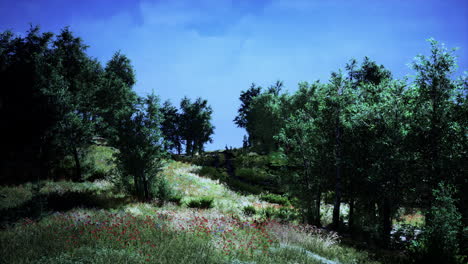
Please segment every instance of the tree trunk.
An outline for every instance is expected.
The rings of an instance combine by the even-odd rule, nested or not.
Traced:
[[[75,165],[75,181],[81,181],[82,172],[81,165],[79,157],[79,155],[78,151],[76,147],[73,147],[73,154]]]
[[[339,118],[336,119],[335,134],[335,140],[336,146],[335,155],[336,169],[335,196],[333,214],[333,221],[332,225],[334,229],[338,229],[339,227],[340,215],[341,195],[341,161],[342,157],[341,148],[341,130],[339,124]]]
[[[143,174],[142,177],[143,175],[142,179],[143,183],[143,192],[144,200],[147,201],[150,199],[150,194],[149,189],[148,178],[147,180],[146,175]]]
[[[186,143],[186,155],[191,156],[193,155],[193,142],[191,140],[187,140]]]
[[[319,185],[316,196],[315,215],[315,224],[317,227],[321,227],[321,220],[320,209],[321,203],[320,205],[321,199],[321,189]]]
[[[349,208],[348,223],[348,227],[351,233],[353,233],[354,227],[354,216],[355,206],[355,202],[353,198],[351,198],[349,204]]]
[[[389,198],[388,197],[384,198],[384,199],[381,211],[382,213],[382,245],[384,248],[388,248],[390,244],[390,235],[392,227],[391,211],[391,207]]]

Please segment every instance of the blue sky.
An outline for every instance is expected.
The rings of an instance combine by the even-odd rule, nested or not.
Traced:
[[[0,0],[0,31],[10,29],[19,33],[25,32],[29,27],[28,23],[39,24],[44,31],[57,32],[67,25],[90,46],[88,53],[105,63],[117,49],[130,58],[136,70],[137,84],[135,88],[138,94],[144,95],[154,90],[163,100],[169,99],[177,105],[183,96],[207,98],[214,110],[213,122],[216,127],[213,144],[206,146],[209,150],[241,145],[244,131],[235,127],[232,121],[238,108],[240,91],[248,88],[252,82],[266,87],[278,80],[283,80],[288,91],[296,91],[298,81],[328,80],[331,72],[343,67],[349,59],[367,56],[390,69],[397,78],[412,73],[408,66],[415,55],[428,52],[429,45],[425,40],[432,37],[452,47],[459,47],[458,54],[459,73],[468,69],[468,1],[460,0],[395,0],[391,1],[381,0],[360,1],[350,0],[297,1],[291,0],[214,0],[200,1],[192,0],[148,1],[112,0],[101,1],[91,0],[70,1],[50,0],[24,0],[8,1]]]

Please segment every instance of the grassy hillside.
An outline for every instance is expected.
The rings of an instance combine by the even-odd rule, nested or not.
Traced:
[[[5,196],[0,199],[2,213],[19,213],[14,208],[23,208],[32,200],[42,196],[43,208],[38,209],[41,217],[35,219],[21,218],[16,222],[12,219],[3,219],[4,227],[0,232],[0,263],[206,263],[372,263],[366,253],[342,246],[338,235],[309,226],[283,221],[279,212],[286,206],[263,201],[260,195],[241,195],[231,190],[218,181],[202,177],[195,173],[200,168],[189,164],[170,161],[165,166],[161,174],[165,175],[169,185],[174,187],[180,199],[160,206],[156,203],[135,203],[124,194],[116,191],[112,183],[108,181],[100,181],[80,183],[64,182],[42,182],[38,185],[29,184],[12,187],[2,187],[1,191]],[[63,208],[60,212],[48,206],[68,197],[74,197],[76,208]],[[199,200],[209,200],[207,209],[195,208]]]

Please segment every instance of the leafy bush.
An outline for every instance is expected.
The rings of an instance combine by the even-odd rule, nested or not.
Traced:
[[[268,179],[268,173],[264,170],[257,168],[238,168],[235,173],[237,177],[244,179],[252,183],[256,183],[258,184],[263,182]]]
[[[274,203],[285,206],[290,206],[291,204],[288,198],[286,197],[274,194],[264,194],[262,195],[261,195],[260,199],[267,202]]]
[[[248,168],[260,168],[265,167],[269,164],[269,160],[268,156],[260,155],[257,154],[253,152],[246,154],[237,156],[235,160],[235,166],[241,168],[241,167]]]
[[[173,197],[175,194],[173,189],[169,184],[165,177],[164,178],[161,174],[153,181],[152,192],[153,193],[155,198],[157,198],[160,204],[162,204],[165,202],[170,201],[171,197]]]
[[[82,163],[84,169],[83,178],[88,181],[92,181],[107,178],[112,172],[115,167],[114,158],[113,154],[117,151],[112,148],[104,146],[92,145],[86,151],[83,160],[83,165]]]
[[[257,211],[254,206],[250,205],[249,206],[245,206],[243,209],[243,213],[248,216],[251,216],[256,214],[257,212]]]
[[[284,208],[282,208],[266,207],[268,208],[263,209],[261,213],[262,216],[267,219],[276,219],[280,221],[281,222],[291,222],[299,220],[301,215],[300,212],[296,209],[282,207]]]
[[[259,194],[264,191],[263,190],[261,186],[251,184],[243,182],[239,180],[233,178],[229,178],[228,181],[228,185],[232,188],[240,192],[251,194]]]
[[[181,194],[174,194],[170,197],[169,197],[168,201],[176,204],[179,205],[181,204],[181,201],[183,197]]]
[[[274,152],[268,155],[269,163],[273,166],[284,166],[288,164],[288,162],[287,158],[284,153],[278,152]]]
[[[214,180],[226,181],[228,179],[228,175],[225,170],[207,166],[204,166],[196,173],[202,176],[210,178]]]
[[[188,202],[187,205],[190,208],[209,209],[214,207],[214,198],[210,197],[200,197],[202,198],[193,199]]]
[[[438,189],[433,190],[433,194],[435,199],[427,215],[426,222],[421,238],[413,242],[410,250],[414,255],[415,259],[419,261],[428,263],[432,261],[435,263],[457,263],[457,255],[459,251],[459,242],[457,237],[460,230],[461,222],[461,216],[455,205],[456,201],[453,197],[456,191],[453,186],[440,183]]]

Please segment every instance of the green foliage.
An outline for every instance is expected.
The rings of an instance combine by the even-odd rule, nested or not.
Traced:
[[[249,194],[259,194],[263,192],[264,190],[261,186],[248,183],[247,183],[231,177],[232,178],[228,178],[228,185],[233,189],[242,193]]]
[[[278,208],[270,207],[266,207],[268,208],[263,209],[259,214],[266,219],[272,219],[277,220],[281,222],[287,222],[291,223],[300,220],[301,216],[300,212],[296,209],[284,207]]]
[[[256,208],[254,206],[250,205],[248,206],[243,207],[243,210],[242,208],[243,213],[247,216],[252,216],[256,214],[257,212]]]
[[[214,180],[219,180],[224,182],[227,181],[229,176],[225,170],[207,166],[202,166],[201,169],[197,171],[198,174],[202,176],[207,177]]]
[[[158,175],[155,180],[152,181],[151,192],[153,194],[154,198],[157,198],[160,204],[162,204],[169,201],[173,202],[180,203],[181,197],[178,196],[175,191],[164,176],[162,175]]]
[[[187,202],[187,206],[190,208],[209,209],[214,207],[214,198],[212,197],[202,197],[198,198],[192,199]]]
[[[181,132],[183,128],[181,122],[181,114],[179,114],[177,108],[170,103],[170,101],[165,101],[162,107],[161,106],[161,111],[163,118],[161,125],[161,130],[165,139],[166,139],[165,148],[167,150],[174,150],[180,155],[182,151],[182,136]]]
[[[0,210],[18,207],[32,199],[33,195],[32,188],[32,184],[28,183],[30,184],[25,184],[17,186],[4,186],[0,187],[0,194],[3,196],[0,196]]]
[[[420,240],[414,242],[412,250],[420,261],[432,261],[448,263],[456,263],[456,257],[459,252],[459,244],[458,235],[461,229],[461,216],[456,207],[456,201],[453,197],[456,191],[453,186],[440,183],[438,188],[433,190],[433,194],[435,198],[426,218],[427,222],[423,230],[422,236]]]
[[[255,97],[250,104],[249,111],[246,117],[247,122],[246,129],[249,134],[249,139],[253,150],[260,153],[269,153],[278,149],[274,138],[279,132],[284,120],[281,111],[281,101],[285,98],[273,93],[264,93]]]
[[[208,142],[212,142],[212,136],[215,128],[211,123],[212,113],[212,109],[208,104],[207,100],[205,100],[198,98],[192,103],[189,98],[186,97],[181,100],[180,107],[181,111],[180,118],[180,123],[179,127],[181,131],[182,138],[185,142],[186,146],[186,154],[191,156],[202,153],[204,149],[204,145]]]
[[[83,178],[88,181],[101,180],[106,179],[110,177],[115,168],[115,162],[114,155],[116,151],[115,149],[106,146],[92,145],[85,151],[83,159],[83,167],[84,169]]]
[[[118,137],[114,143],[120,151],[116,154],[118,165],[124,184],[130,182],[124,178],[130,177],[133,178],[133,187],[138,198],[142,200],[148,200],[152,198],[151,185],[162,166],[161,161],[163,154],[163,141],[160,129],[161,116],[159,110],[158,99],[155,95],[150,95],[144,99],[140,98],[138,103],[134,107],[134,112],[130,112],[119,122]]]
[[[290,206],[291,204],[289,200],[286,196],[276,195],[278,194],[274,194],[268,193],[270,194],[264,194],[260,196],[260,199],[267,202],[274,203],[285,206]]]
[[[258,154],[254,152],[250,152],[250,153],[239,155],[235,158],[235,164],[237,168],[262,168],[268,165],[268,157],[265,155],[258,155]]]
[[[254,184],[261,184],[263,183],[270,178],[267,172],[264,170],[257,168],[239,168],[235,170],[235,175],[240,178]]]

